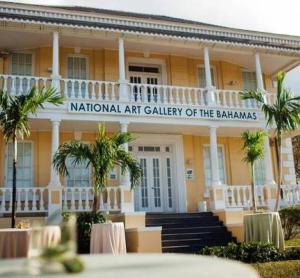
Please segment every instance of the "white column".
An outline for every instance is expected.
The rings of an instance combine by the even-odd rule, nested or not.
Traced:
[[[264,87],[262,71],[261,66],[260,57],[259,53],[256,53],[255,55],[255,59],[256,75],[257,85],[257,89],[261,91],[264,91]]]
[[[131,186],[130,175],[128,171],[124,171],[126,172],[121,176],[121,212],[133,212],[134,210],[134,198],[133,191],[131,191]],[[121,122],[120,125],[120,132],[123,133],[128,132],[128,127],[129,123],[127,122]],[[128,143],[126,143],[122,146],[124,150],[128,152]]]
[[[272,159],[270,145],[269,138],[267,135],[264,142],[265,154],[265,184],[268,185],[275,185],[274,177],[273,173],[273,169],[272,164],[273,166]]]
[[[212,86],[212,82],[211,69],[210,64],[209,51],[207,47],[205,47],[204,50],[204,57],[205,75],[206,82],[207,98],[208,104],[211,105],[215,104],[216,100],[215,101],[215,96],[214,89],[216,89]]]
[[[52,87],[56,89],[59,93],[60,89],[60,84],[59,65],[59,33],[55,31],[54,33],[53,31],[53,43],[52,48],[53,52],[52,61],[52,76],[51,74],[52,82]]]
[[[219,174],[218,156],[217,137],[216,130],[217,132],[217,127],[213,126],[210,126],[210,152],[211,164],[212,182],[212,186],[217,186],[221,185]]]
[[[51,158],[51,173],[50,182],[48,186],[48,215],[49,221],[51,218],[51,223],[55,223],[56,224],[60,223],[62,219],[61,215],[62,203],[62,188],[59,175],[56,171],[52,163],[54,155],[58,149],[59,147],[59,133],[60,119],[53,119],[52,121],[51,119],[52,127],[52,135]]]
[[[59,147],[59,132],[60,120],[51,120],[52,126],[52,137],[51,156],[51,175],[50,186],[60,186],[60,180],[59,175],[54,168],[52,162],[53,158]]]
[[[210,209],[214,211],[215,210],[224,210],[226,207],[225,192],[225,188],[223,184],[221,183],[219,173],[218,156],[217,135],[216,130],[217,132],[217,127],[215,126],[210,126],[210,149],[211,167],[212,179],[212,183],[209,189],[210,195],[209,193],[210,199]]]
[[[127,101],[129,100],[128,89],[128,83],[126,79],[125,57],[125,50],[124,43],[124,39],[125,38],[121,37],[119,39],[119,82],[120,86],[119,89],[119,93],[120,97],[119,97],[121,101]]]

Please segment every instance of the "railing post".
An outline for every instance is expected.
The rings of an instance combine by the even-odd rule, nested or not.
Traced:
[[[126,73],[125,60],[125,54],[124,39],[125,38],[121,37],[119,39],[119,100],[122,101],[129,101],[128,81],[126,80],[126,76],[125,71]]]
[[[50,182],[48,186],[48,217],[52,217],[56,214],[59,214],[54,217],[55,218],[55,222],[60,222],[61,220],[61,214],[60,216],[62,205],[62,189],[59,175],[54,167],[53,168],[52,161],[54,156],[59,146],[59,133],[60,119],[51,119],[52,127],[52,136],[51,159],[51,175]]]
[[[52,61],[52,76],[51,74],[52,82],[52,87],[56,89],[57,92],[60,92],[60,78],[61,78],[59,74],[59,34],[56,30],[54,33],[53,31],[53,43],[52,48],[53,52]]]
[[[215,88],[212,83],[211,69],[210,64],[209,52],[208,47],[204,47],[204,57],[205,75],[206,82],[207,100],[207,104],[210,105],[215,105],[216,103],[215,92]]]
[[[131,191],[131,187],[130,176],[128,171],[126,171],[121,177],[121,190],[120,194],[121,198],[120,197],[121,208],[121,212],[133,212],[134,210],[134,204],[133,191]],[[128,122],[120,122],[120,129],[121,133],[129,132],[128,131]],[[124,143],[123,146],[124,150],[128,152],[128,143]]]

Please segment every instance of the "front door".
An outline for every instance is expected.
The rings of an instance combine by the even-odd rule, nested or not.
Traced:
[[[139,147],[140,150],[137,156],[141,169],[141,177],[140,184],[135,191],[135,210],[139,211],[158,212],[164,212],[173,211],[175,208],[173,184],[174,184],[172,158],[170,152],[165,152],[165,147],[151,146],[145,146],[143,147]],[[170,150],[170,147],[166,147],[167,150]]]

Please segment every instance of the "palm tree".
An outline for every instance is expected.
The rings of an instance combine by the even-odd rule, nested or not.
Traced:
[[[283,87],[283,84],[285,76],[285,72],[279,72],[276,77],[277,77],[277,92],[276,97],[274,103],[269,103],[265,97],[263,92],[259,91],[246,91],[241,93],[241,97],[245,100],[250,99],[254,99],[259,103],[264,114],[266,119],[267,125],[276,129],[274,134],[278,156],[277,165],[278,170],[277,183],[276,203],[273,211],[278,211],[279,208],[280,192],[282,180],[282,155],[281,157],[282,139],[284,134],[296,130],[300,123],[300,102],[299,104],[300,97],[294,97],[290,91]]]
[[[105,188],[109,174],[114,167],[117,166],[121,167],[122,175],[125,171],[129,171],[131,179],[131,188],[134,188],[139,182],[141,171],[136,159],[121,146],[133,140],[131,133],[118,133],[111,137],[107,136],[103,125],[99,124],[98,133],[98,137],[93,145],[89,145],[76,141],[66,142],[60,146],[53,159],[53,165],[62,176],[69,175],[66,163],[68,158],[72,159],[73,166],[74,165],[82,163],[86,163],[86,168],[91,164],[94,178],[94,191],[93,212],[96,213],[98,206],[98,194],[99,190],[103,190]]]
[[[11,227],[14,228],[16,223],[16,199],[17,167],[17,144],[18,138],[22,140],[30,135],[29,122],[29,115],[36,115],[37,109],[44,109],[44,104],[49,103],[56,105],[63,104],[63,98],[52,88],[48,89],[38,90],[36,88],[32,88],[26,95],[11,96],[7,91],[0,91],[0,125],[6,144],[11,140],[13,145],[13,172],[12,187],[13,185],[12,202]]]
[[[254,168],[255,162],[264,158],[264,140],[266,136],[266,133],[261,131],[256,131],[252,132],[248,130],[242,133],[242,138],[244,142],[242,150],[243,149],[245,152],[245,156],[242,160],[250,165],[251,169],[251,187],[252,203],[254,212],[258,211],[257,210],[256,208],[255,191],[255,185],[254,180],[255,170]]]

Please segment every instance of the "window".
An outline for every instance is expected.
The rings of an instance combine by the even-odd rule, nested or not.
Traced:
[[[30,76],[33,74],[32,71],[32,54],[28,53],[13,53],[11,57],[11,73],[12,75],[23,76]],[[14,85],[15,87],[15,93],[19,94],[20,93],[25,93],[30,89],[30,85],[33,85],[33,80],[29,80],[26,78],[16,78]],[[8,86],[9,90],[10,90],[13,84],[8,84]]]
[[[25,188],[32,187],[33,183],[32,172],[32,143],[28,142],[19,142],[17,145],[18,150],[17,161],[17,187],[21,187]],[[8,187],[12,187],[12,183],[13,177],[12,179],[13,165],[13,145],[12,143],[8,143],[7,149],[6,172],[6,186]]]
[[[254,179],[255,185],[264,185],[265,183],[265,160],[263,159],[264,160],[259,160],[255,162],[254,167]]]
[[[244,70],[243,69],[242,73],[243,89],[246,90],[256,90],[257,88],[256,72],[252,72]]]
[[[211,165],[210,154],[210,146],[205,146],[204,149],[204,166],[205,182],[205,186],[210,186],[212,181]],[[223,183],[221,184],[226,184],[225,168],[224,159],[223,149],[222,146],[218,146],[218,161],[219,171],[220,181]]]
[[[82,162],[75,165],[73,163],[73,158],[68,158],[66,162],[67,168],[70,176],[66,176],[66,186],[71,187],[89,187],[90,185],[90,167],[87,167],[87,161]]]
[[[199,87],[202,88],[206,88],[206,84],[205,69],[203,66],[199,66],[201,67],[198,67],[198,75]],[[212,83],[213,86],[216,86],[214,71],[212,67],[210,69],[211,73]]]
[[[14,75],[23,75],[28,76],[32,75],[32,54],[28,53],[13,53],[11,57],[11,63],[12,61],[11,69],[11,73]]]
[[[69,56],[67,62],[68,69],[67,75],[69,79],[82,80],[86,80],[87,78],[87,57]],[[72,82],[70,80],[68,83],[68,93],[70,94],[71,92],[75,94],[77,97],[79,93],[83,96],[85,96],[87,88],[86,83],[82,82],[80,87],[79,82],[79,81]]]

